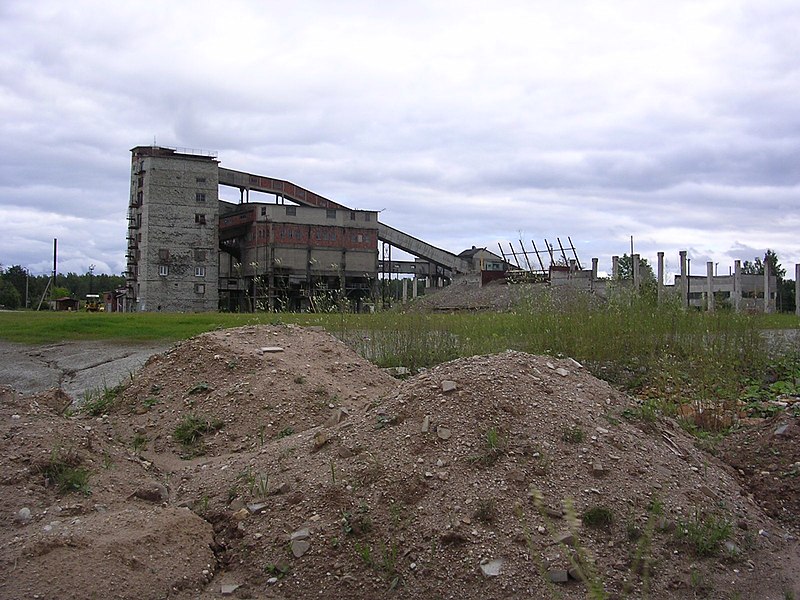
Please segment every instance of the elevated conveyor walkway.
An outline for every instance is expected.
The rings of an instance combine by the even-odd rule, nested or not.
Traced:
[[[332,209],[353,210],[345,206],[285,180],[266,177],[219,167],[219,184],[237,188],[241,190],[249,190],[271,194],[288,199],[300,205]],[[378,222],[378,238],[412,255],[448,269],[455,273],[467,273],[470,269],[470,264],[458,256],[384,224]]]

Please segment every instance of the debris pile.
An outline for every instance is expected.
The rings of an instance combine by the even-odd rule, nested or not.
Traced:
[[[200,335],[151,360],[106,415],[65,418],[7,392],[3,399],[2,519],[0,597],[55,597],[45,582],[56,581],[58,597],[183,598],[388,598],[401,597],[472,598],[543,597],[585,598],[600,587],[615,597],[682,598],[689,596],[781,598],[800,591],[798,544],[737,484],[734,471],[692,444],[692,440],[670,421],[649,421],[629,398],[591,375],[578,362],[513,352],[455,360],[398,382],[323,332],[295,327],[249,327]],[[41,461],[68,438],[87,466],[89,494],[60,492],[42,477]],[[115,586],[101,574],[115,573]]]

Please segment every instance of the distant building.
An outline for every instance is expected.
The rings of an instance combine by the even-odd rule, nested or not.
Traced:
[[[250,183],[257,187],[265,179],[225,169],[226,183],[241,188],[244,202],[237,204],[219,200],[220,170],[215,156],[159,147],[141,146],[133,148],[127,244],[127,294],[124,302],[115,301],[115,306],[138,311],[183,311],[248,310],[273,308],[299,310],[324,308],[319,305],[345,297],[356,310],[373,296],[377,276],[378,224],[376,211],[351,210],[295,186],[293,193],[316,205],[306,206],[285,203],[278,195],[274,203],[249,202]]]
[[[184,153],[160,147],[141,146],[132,149],[131,192],[128,217],[127,271],[128,309],[143,311],[216,311],[219,303],[218,285],[219,251],[218,218],[219,214],[217,161],[213,156]]]

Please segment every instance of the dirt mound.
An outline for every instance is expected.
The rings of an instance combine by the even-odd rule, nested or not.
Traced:
[[[614,597],[683,598],[689,596],[783,598],[800,590],[797,542],[783,532],[736,483],[734,472],[692,445],[691,440],[674,424],[643,420],[636,404],[568,359],[557,360],[514,352],[457,360],[397,382],[324,332],[295,327],[251,327],[202,334],[151,360],[104,416],[62,418],[42,401],[2,395],[3,428],[0,499],[3,503],[0,597],[120,597],[216,598],[225,593],[241,598],[436,598],[589,597],[589,585],[602,586]],[[63,464],[88,468],[90,495],[46,485],[55,446]]]
[[[181,343],[166,353],[152,357],[124,393],[122,407],[115,408],[115,415],[125,415],[116,431],[121,437],[139,435],[143,446],[156,453],[171,452],[178,456],[215,455],[259,449],[272,440],[298,433],[322,424],[335,412],[348,412],[394,388],[396,381],[390,375],[358,356],[337,339],[322,331],[288,325],[276,327],[245,327],[207,333]],[[195,418],[196,443],[182,443],[176,436],[176,428],[188,425],[191,418]]]
[[[189,510],[167,504],[170,495],[158,471],[100,432],[93,421],[66,418],[51,409],[64,401],[56,394],[24,399],[6,388],[0,391],[0,457],[0,505],[4,507],[0,517],[0,598],[162,598],[171,590],[202,590],[215,561],[210,546],[214,539],[211,526]]]
[[[739,471],[747,487],[760,501],[769,515],[783,522],[796,533],[800,533],[800,404],[794,408],[794,414],[787,412],[771,418],[756,426],[735,433],[725,438],[719,448],[720,457]]]

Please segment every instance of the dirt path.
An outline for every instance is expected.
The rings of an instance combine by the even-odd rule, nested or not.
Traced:
[[[167,350],[172,344],[163,342],[137,344],[102,341],[76,341],[45,345],[26,345],[0,341],[0,386],[7,385],[25,395],[33,394],[56,388],[61,389],[74,400],[80,400],[86,392],[115,386],[128,379],[154,354]]]

